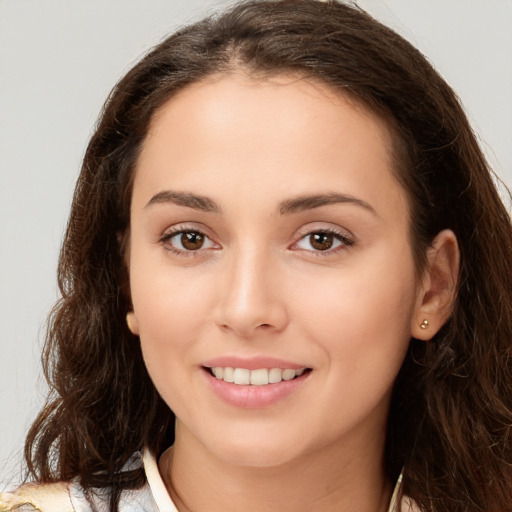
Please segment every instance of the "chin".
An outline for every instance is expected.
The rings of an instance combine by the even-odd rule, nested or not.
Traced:
[[[263,449],[257,445],[250,448],[246,446],[244,449],[239,449],[225,450],[217,455],[226,463],[235,466],[257,468],[265,468],[276,467],[284,465],[297,457],[296,453],[292,455],[281,449]]]
[[[212,439],[207,447],[213,454],[217,458],[228,464],[242,467],[265,468],[280,466],[285,464],[301,456],[301,450],[297,443],[294,443],[289,436],[285,439],[279,436],[261,435],[252,435],[248,433],[246,435],[230,436],[226,435],[221,439]]]

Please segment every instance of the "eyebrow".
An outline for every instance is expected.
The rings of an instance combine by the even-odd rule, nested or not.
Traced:
[[[363,208],[375,215],[378,216],[376,211],[370,204],[363,200],[347,194],[333,193],[327,193],[323,194],[306,195],[286,200],[280,203],[278,210],[281,215],[295,213],[328,205],[337,204],[352,204]]]
[[[186,192],[172,191],[167,190],[158,193],[152,197],[145,207],[146,208],[154,204],[169,203],[173,203],[177,205],[186,207],[206,212],[221,213],[221,209],[214,201],[207,197]]]
[[[352,204],[363,208],[375,215],[378,216],[376,211],[370,204],[363,200],[348,194],[343,194],[331,192],[322,194],[306,195],[300,196],[282,201],[277,208],[277,212],[281,215],[287,215],[334,204]],[[166,190],[158,193],[150,199],[145,208],[155,204],[170,203],[201,211],[212,213],[222,213],[220,206],[208,197],[186,192]]]

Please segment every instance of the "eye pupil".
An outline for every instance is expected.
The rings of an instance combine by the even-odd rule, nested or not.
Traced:
[[[195,232],[185,232],[181,234],[181,243],[183,247],[189,250],[198,250],[203,246],[204,242],[204,237],[201,233]]]
[[[310,240],[311,246],[318,250],[323,251],[330,249],[333,245],[334,241],[334,235],[329,233],[314,233],[310,235]]]

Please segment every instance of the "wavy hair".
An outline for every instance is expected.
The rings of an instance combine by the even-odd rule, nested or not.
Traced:
[[[394,479],[404,465],[403,492],[414,499],[424,512],[504,512],[512,508],[512,229],[509,215],[498,195],[493,177],[455,94],[417,49],[357,7],[330,0],[264,0],[239,3],[220,14],[179,30],[148,53],[115,87],[105,105],[84,158],[59,261],[58,281],[62,297],[51,314],[43,359],[51,394],[27,436],[25,452],[29,473],[41,482],[78,478],[84,488],[105,487],[111,488],[113,508],[122,489],[142,486],[145,478],[140,470],[120,471],[132,454],[146,444],[156,454],[174,441],[174,416],[157,393],[145,369],[139,344],[124,324],[130,306],[123,241],[129,230],[129,211],[134,167],[154,112],[180,90],[208,76],[240,69],[261,77],[290,73],[319,80],[367,107],[386,122],[393,135],[397,177],[408,194],[412,215],[410,238],[419,271],[424,266],[426,250],[437,233],[446,228],[454,230],[462,253],[458,292],[452,316],[430,343],[413,340],[395,385],[389,417],[386,445],[386,471]]]

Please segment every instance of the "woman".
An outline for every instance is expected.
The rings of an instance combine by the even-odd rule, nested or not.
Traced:
[[[52,315],[45,358],[53,394],[30,431],[25,449],[28,468],[36,482],[2,498],[4,508],[37,506],[43,510],[221,510],[510,511],[512,474],[510,372],[512,231],[508,214],[498,197],[488,168],[454,94],[415,48],[359,10],[337,2],[279,0],[242,3],[222,14],[179,31],[148,54],[114,89],[86,153],[60,260],[59,277],[63,297]]]

